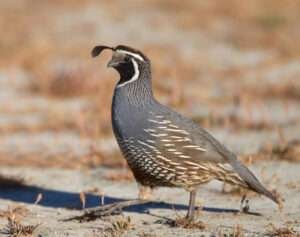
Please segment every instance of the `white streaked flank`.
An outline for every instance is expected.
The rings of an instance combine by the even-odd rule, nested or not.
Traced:
[[[190,156],[186,155],[179,155],[180,158],[184,158],[185,159],[192,158]]]
[[[207,150],[196,145],[185,145],[187,146],[183,146],[183,148],[189,148],[198,150],[202,151],[206,151]]]
[[[174,129],[167,128],[166,131],[174,132],[181,133],[185,135],[189,135],[189,133],[188,132],[184,130]]]
[[[159,121],[151,119],[148,119],[149,122],[151,122],[159,124],[168,124],[172,122],[168,120]]]
[[[183,161],[185,164],[194,166],[199,167],[200,167],[202,166],[194,162],[188,161]]]
[[[182,155],[183,153],[179,151],[174,152],[175,155]]]
[[[157,153],[161,153],[157,150],[157,148],[151,145],[149,145],[149,144],[144,142],[140,140],[137,141],[137,142],[151,149]]]
[[[166,147],[174,147],[176,145],[172,143],[168,143],[163,145]]]
[[[157,137],[162,137],[167,136],[169,135],[165,133],[157,134],[153,134],[155,133],[151,134],[152,136]]]
[[[167,139],[163,139],[160,141],[165,142],[173,142],[171,140]]]
[[[170,136],[171,138],[176,139],[182,139],[182,137],[178,136]]]
[[[166,157],[159,155],[156,157],[167,162],[170,162],[170,159],[167,159]]]
[[[154,129],[144,129],[145,132],[156,132],[156,130]]]
[[[173,124],[168,125],[173,128],[179,128],[179,127]]]
[[[172,152],[176,152],[178,150],[171,148],[169,149],[167,149],[167,151]]]

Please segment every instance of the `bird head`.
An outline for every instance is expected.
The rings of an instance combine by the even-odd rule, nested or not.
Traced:
[[[126,85],[136,81],[140,78],[141,74],[146,72],[150,74],[150,60],[140,51],[124,45],[120,45],[114,48],[112,47],[101,45],[99,45],[94,47],[91,53],[92,57],[98,56],[103,50],[108,49],[113,51],[112,59],[108,62],[107,67],[111,67],[118,71],[120,75],[120,80],[117,85],[117,87],[122,87]]]

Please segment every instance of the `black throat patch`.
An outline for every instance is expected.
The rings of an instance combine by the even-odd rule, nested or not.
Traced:
[[[120,79],[117,85],[121,85],[126,82],[131,80],[134,76],[135,75],[135,71],[134,66],[132,61],[130,61],[126,63],[123,63],[117,66],[116,69],[119,73],[120,75]]]

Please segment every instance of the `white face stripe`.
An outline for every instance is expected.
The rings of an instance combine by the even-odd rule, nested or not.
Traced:
[[[133,59],[130,60],[132,61],[134,68],[134,73],[133,77],[129,80],[121,84],[117,85],[117,88],[125,86],[127,84],[131,83],[135,81],[139,78],[140,72],[138,67],[138,63]]]
[[[141,61],[145,61],[143,57],[136,53],[134,53],[124,50],[119,50],[121,49],[115,51],[117,51],[118,52],[130,55],[133,57],[135,57],[135,58],[140,60]]]

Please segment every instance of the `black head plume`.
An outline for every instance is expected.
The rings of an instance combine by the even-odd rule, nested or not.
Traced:
[[[114,48],[107,46],[101,45],[97,45],[99,46],[95,46],[91,52],[92,57],[95,57],[99,55],[103,50],[107,49],[114,50]]]

